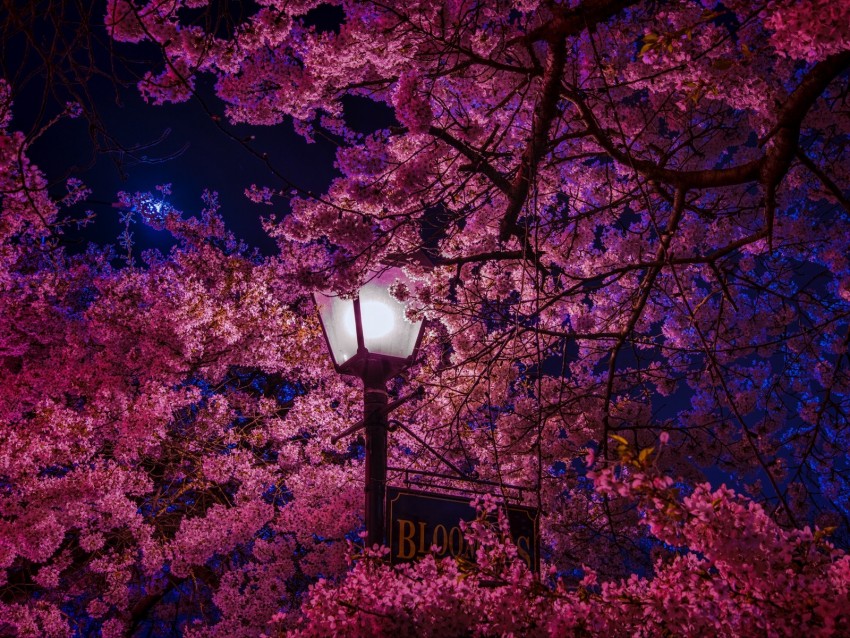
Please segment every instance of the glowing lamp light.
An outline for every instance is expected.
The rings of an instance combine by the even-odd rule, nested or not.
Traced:
[[[364,338],[369,340],[387,336],[393,330],[395,322],[393,310],[386,304],[377,301],[361,302],[360,309],[362,319]],[[347,309],[343,319],[343,324],[347,333],[356,339],[356,322],[354,313],[353,303],[351,308]]]
[[[353,299],[318,292],[315,296],[322,326],[335,366],[339,372],[356,376],[373,375],[387,379],[397,373],[410,364],[420,341],[422,329],[422,321],[411,322],[406,316],[405,304],[401,303],[390,294],[390,287],[397,282],[410,285],[403,271],[396,267],[390,267],[363,285]]]

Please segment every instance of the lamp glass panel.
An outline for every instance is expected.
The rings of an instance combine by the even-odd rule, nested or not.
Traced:
[[[416,344],[422,323],[421,321],[411,322],[405,316],[405,305],[391,296],[389,289],[395,282],[409,283],[402,270],[398,268],[390,268],[363,286],[359,291],[361,318],[363,328],[364,344],[370,353],[406,358],[412,354]],[[352,334],[354,334],[352,319]]]
[[[337,365],[342,365],[354,356],[357,352],[357,342],[356,331],[354,327],[354,310],[353,301],[336,296],[331,296],[316,292],[315,297],[323,327],[331,350],[332,357]]]

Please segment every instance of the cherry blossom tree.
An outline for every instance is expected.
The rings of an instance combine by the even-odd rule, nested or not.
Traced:
[[[745,635],[797,636],[803,626],[809,635],[837,636],[848,631],[847,600],[850,557],[824,540],[823,532],[783,530],[758,505],[723,486],[718,491],[703,483],[682,499],[669,476],[660,475],[647,456],[636,458],[621,448],[626,465],[602,470],[596,477],[599,493],[637,499],[653,537],[683,551],[668,560],[658,560],[652,579],[635,575],[620,581],[601,582],[597,572],[586,566],[578,585],[569,589],[562,580],[545,586],[530,573],[507,538],[508,528],[496,529],[481,519],[469,525],[468,537],[477,542],[477,568],[466,574],[454,560],[429,557],[415,565],[392,569],[375,557],[360,561],[340,586],[324,581],[313,589],[299,626],[291,634],[299,636],[350,635],[521,635],[525,636],[578,635],[625,636],[694,635],[740,636]],[[495,507],[484,501],[482,514]]]
[[[65,209],[87,197],[84,185],[71,180],[66,199],[49,196],[45,175],[28,161],[28,138],[10,129],[11,96],[5,83],[2,97],[2,298],[4,374],[0,463],[0,629],[18,635],[315,635],[842,635],[850,631],[847,425],[850,304],[848,132],[849,2],[808,0],[638,2],[629,0],[400,2],[263,0],[252,14],[222,23],[205,0],[108,1],[103,22],[119,50],[154,44],[163,58],[138,84],[151,105],[195,99],[199,78],[211,77],[228,123],[293,127],[309,141],[321,137],[337,144],[336,176],[326,193],[312,195],[284,183],[245,184],[247,197],[262,209],[279,254],[263,257],[233,239],[210,192],[195,215],[168,206],[168,190],[119,195],[127,230],[117,248],[69,254],[57,240],[72,218]],[[397,291],[429,325],[418,362],[390,384],[393,393],[422,384],[426,397],[395,414],[412,433],[470,476],[522,487],[541,514],[543,570],[532,575],[492,516],[494,501],[481,500],[482,517],[466,529],[478,547],[475,565],[430,557],[413,566],[389,567],[378,548],[360,548],[362,442],[330,439],[361,416],[357,383],[331,372],[309,294],[318,289],[350,294],[390,256],[428,252],[436,267],[409,266],[410,288]],[[445,471],[442,461],[400,429],[391,436],[390,464],[411,471]],[[138,250],[129,231],[137,223],[169,231],[176,244],[168,253]],[[350,121],[355,103],[393,114],[393,124],[365,131]]]

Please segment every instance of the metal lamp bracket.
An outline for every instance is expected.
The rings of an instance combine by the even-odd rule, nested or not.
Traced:
[[[384,410],[382,411],[384,415],[388,414],[402,405],[415,398],[422,398],[424,395],[424,388],[420,385],[418,388],[394,401],[388,404]],[[331,437],[331,443],[335,444],[343,438],[352,434],[362,429],[366,426],[366,420],[362,419],[342,432]],[[398,423],[398,421],[393,422]]]

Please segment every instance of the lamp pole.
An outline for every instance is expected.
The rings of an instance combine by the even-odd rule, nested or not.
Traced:
[[[370,547],[384,543],[386,478],[387,470],[388,412],[414,395],[389,403],[386,382],[412,364],[422,336],[422,320],[411,321],[406,318],[405,305],[390,295],[390,287],[396,282],[406,283],[406,277],[400,268],[390,266],[366,282],[352,299],[317,292],[314,297],[319,313],[321,324],[335,368],[339,373],[360,377],[364,387],[364,408],[362,421],[331,439],[335,444],[341,437],[365,428],[365,506],[366,546]]]
[[[365,451],[365,519],[367,534],[366,543],[367,547],[384,543],[384,517],[387,464],[387,414],[388,398],[385,381],[382,376],[368,374],[363,377],[364,389]]]

